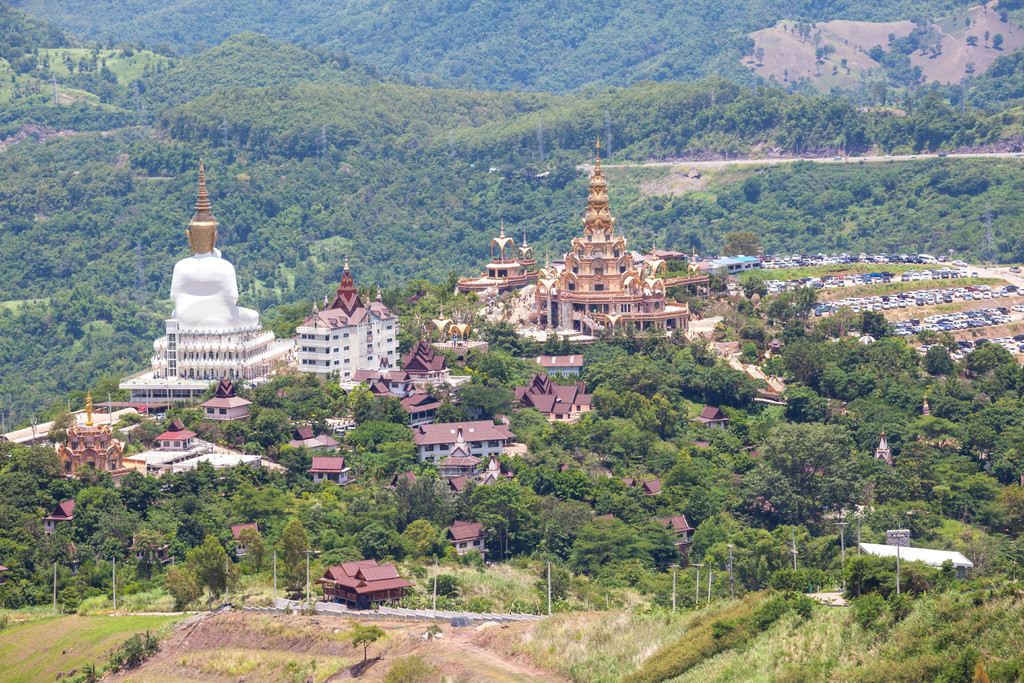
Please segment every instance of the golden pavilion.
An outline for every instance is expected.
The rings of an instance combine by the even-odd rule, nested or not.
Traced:
[[[533,247],[527,244],[525,230],[521,246],[517,249],[512,237],[506,236],[502,222],[499,236],[492,239],[490,247],[490,262],[486,267],[486,271],[477,278],[463,278],[458,281],[458,291],[462,293],[495,294],[499,295],[505,292],[523,287],[537,280],[538,276]]]
[[[572,250],[564,254],[563,262],[540,269],[536,293],[536,321],[544,329],[571,330],[594,335],[606,329],[625,328],[631,323],[637,330],[688,331],[690,312],[686,304],[669,303],[666,298],[667,263],[653,253],[647,257],[639,257],[628,250],[626,237],[615,234],[615,220],[609,211],[608,184],[602,172],[599,141],[598,154],[589,182],[589,194],[582,238],[572,239]]]

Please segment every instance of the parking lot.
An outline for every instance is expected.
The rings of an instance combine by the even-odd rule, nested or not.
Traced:
[[[792,280],[766,280],[765,284],[768,294],[775,294],[781,291],[807,287],[822,290],[899,282],[949,281],[964,278],[978,278],[978,272],[967,269],[945,267],[932,270],[918,270],[895,273],[887,271],[839,276],[806,277]]]

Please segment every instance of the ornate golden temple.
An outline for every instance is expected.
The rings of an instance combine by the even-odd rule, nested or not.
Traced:
[[[602,172],[599,141],[596,162],[590,177],[588,203],[584,223],[584,236],[572,239],[572,250],[564,254],[564,262],[540,269],[536,293],[536,322],[545,329],[574,330],[588,334],[597,334],[607,329],[624,328],[632,323],[637,330],[688,331],[690,313],[688,305],[669,303],[666,298],[666,262],[652,255],[639,260],[627,248],[627,238],[615,234],[615,220],[609,211],[608,184]]]
[[[490,246],[490,262],[486,267],[486,272],[477,278],[463,278],[458,281],[458,291],[462,293],[475,292],[479,294],[499,294],[525,286],[537,280],[538,276],[533,247],[527,245],[525,231],[522,244],[517,250],[513,238],[507,237],[502,223],[499,236],[493,239]]]
[[[122,456],[125,443],[112,437],[111,425],[95,425],[93,421],[93,406],[90,394],[87,398],[86,409],[87,418],[85,425],[76,424],[68,429],[68,444],[57,444],[56,448],[64,474],[71,477],[78,467],[85,466],[107,471],[117,479],[130,470],[123,467]]]

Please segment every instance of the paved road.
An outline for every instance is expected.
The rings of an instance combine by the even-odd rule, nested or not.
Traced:
[[[838,157],[818,157],[814,158],[794,157],[783,157],[759,159],[744,158],[729,160],[697,161],[664,161],[623,164],[603,164],[603,168],[658,167],[718,168],[734,165],[772,165],[805,161],[817,163],[842,164],[865,162],[899,162],[932,158],[936,158],[937,154],[919,154],[915,155]],[[1006,152],[1002,153],[949,153],[946,158],[1013,158],[1021,156],[1017,153]],[[577,168],[590,171],[593,165],[585,164]]]

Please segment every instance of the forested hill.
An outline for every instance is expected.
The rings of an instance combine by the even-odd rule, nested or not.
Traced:
[[[199,50],[243,31],[256,31],[289,42],[349,52],[385,71],[396,70],[422,80],[485,89],[533,89],[564,93],[594,82],[622,85],[641,79],[690,81],[715,75],[745,77],[738,60],[752,48],[747,33],[770,26],[782,18],[812,22],[834,19],[889,21],[947,12],[970,4],[962,0],[897,0],[882,3],[863,0],[794,0],[782,3],[765,0],[673,0],[655,3],[632,0],[595,3],[578,0],[436,0],[418,3],[381,3],[364,0],[328,4],[317,0],[295,0],[286,6],[255,0],[213,4],[195,0],[170,0],[162,4],[143,0],[15,0],[15,5],[90,39],[116,43],[123,41],[170,44],[183,51]]]
[[[157,107],[188,102],[196,97],[234,87],[250,88],[307,82],[326,84],[331,83],[343,83],[353,85],[367,85],[381,79],[375,67],[354,62],[348,53],[330,51],[320,48],[312,51],[287,43],[271,40],[262,34],[245,33],[229,38],[219,45],[189,59],[182,60],[175,68],[164,71],[146,80],[147,100]]]

